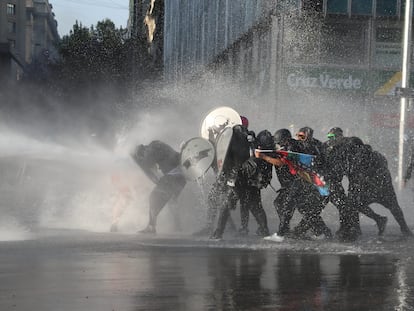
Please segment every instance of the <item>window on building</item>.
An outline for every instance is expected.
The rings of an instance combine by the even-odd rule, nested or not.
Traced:
[[[303,10],[313,12],[322,12],[323,10],[323,1],[321,0],[302,0],[302,6]]]
[[[8,40],[10,48],[15,48],[16,46],[16,41],[14,40],[10,40],[12,39]]]
[[[377,16],[396,16],[397,14],[397,0],[377,0],[377,4],[376,11]]]
[[[322,31],[321,52],[321,62],[329,64],[345,64],[357,66],[365,64],[367,59],[367,39],[366,32],[367,28],[364,23],[350,23],[345,25],[337,23],[339,24],[325,24]]]
[[[373,0],[365,0],[361,1],[352,1],[351,10],[351,14],[354,15],[372,15],[372,10]]]
[[[8,32],[11,33],[16,33],[16,23],[11,21],[8,21]]]
[[[348,12],[348,0],[327,0],[327,10],[328,14],[347,14]]]
[[[15,4],[7,3],[7,15],[12,15],[13,17],[16,13],[16,6]]]
[[[393,67],[398,68],[401,64],[401,50],[402,32],[401,28],[392,28],[388,26],[384,27],[385,26],[376,28],[375,47],[374,56],[375,60],[375,64],[381,67]]]

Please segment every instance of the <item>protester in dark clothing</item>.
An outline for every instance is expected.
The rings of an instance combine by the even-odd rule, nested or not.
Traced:
[[[294,236],[303,237],[306,232],[310,229],[317,235],[324,234],[326,238],[332,238],[332,234],[330,229],[325,223],[320,215],[325,205],[325,198],[319,192],[314,185],[301,179],[300,180],[300,187],[295,187],[303,193],[299,196],[300,193],[296,194],[300,199],[296,207],[303,217],[299,224],[294,228],[293,233]],[[323,167],[323,145],[321,141],[313,137],[313,129],[309,127],[302,127],[296,135],[298,139],[303,145],[303,153],[315,156],[313,165],[315,170],[321,171]]]
[[[245,194],[243,193],[243,189],[241,189],[237,191],[240,193],[240,198],[239,202],[241,223],[239,230],[239,234],[243,235],[247,235],[249,231],[248,229],[249,217],[249,213],[250,213],[249,209],[248,204],[243,204],[245,198]],[[244,129],[245,127],[246,133],[246,137],[249,144],[249,153],[250,157],[252,154],[252,150],[257,147],[256,136],[254,132],[250,130],[248,130],[249,125],[249,121],[247,117],[243,116],[241,116],[241,124]],[[244,175],[242,178],[246,178]]]
[[[196,235],[204,235],[213,236],[215,223],[218,215],[218,211],[223,199],[228,200],[230,205],[236,205],[238,200],[228,188],[227,183],[228,174],[222,173],[218,175],[209,192],[207,200],[208,209],[207,210],[207,221],[205,227],[193,234]],[[255,133],[248,130],[249,120],[245,117],[241,115],[241,125],[236,126],[233,128],[237,136],[242,136],[240,140],[244,142],[247,140],[249,147],[240,152],[250,154],[250,149],[255,147],[253,145],[255,138]],[[247,229],[243,228],[243,223],[248,222],[249,216],[249,211],[243,204],[240,209],[242,227],[238,230],[241,234],[247,234]],[[210,130],[209,140],[217,148],[217,140],[221,131],[223,131],[225,127],[216,130],[215,134]],[[227,221],[232,231],[237,231],[236,226],[231,216],[229,214]],[[213,162],[212,168],[216,174],[218,174],[217,158]],[[229,198],[234,197],[235,202]],[[225,193],[229,192],[229,196]],[[236,142],[236,137],[234,139]]]
[[[364,144],[361,141],[353,144],[343,160],[346,165],[346,174],[349,180],[348,200],[350,205],[354,206],[362,213],[376,221],[380,231],[383,225],[385,230],[386,218],[373,212],[368,204],[377,203],[382,205],[389,210],[399,225],[402,233],[406,236],[413,235],[406,222],[402,211],[399,205],[392,181],[386,158],[381,153],[372,150],[371,146]]]
[[[237,125],[232,128],[232,136],[221,172],[217,179],[217,183],[215,187],[217,188],[216,196],[214,200],[209,200],[210,203],[218,204],[216,206],[212,206],[209,208],[213,209],[217,208],[218,212],[216,227],[211,237],[213,239],[221,239],[228,219],[230,215],[230,211],[235,209],[237,204],[238,198],[236,190],[236,183],[242,164],[249,159],[250,153],[250,148],[247,136],[248,131],[247,128],[241,125]]]
[[[301,128],[300,128],[296,135],[297,139],[298,140],[302,143],[303,147],[303,153],[314,155],[318,157],[320,160],[322,153],[323,146],[322,142],[312,136],[314,132],[313,129],[309,127],[303,127]]]
[[[160,141],[156,140],[147,145],[140,145],[135,148],[131,154],[133,159],[156,185],[150,195],[149,202],[149,222],[146,228],[139,232],[146,233],[156,233],[156,228],[157,216],[166,204],[168,202],[173,199],[177,198],[180,193],[186,184],[186,180],[179,166],[180,162],[180,154],[168,145]],[[164,176],[158,177],[156,173],[157,166]]]
[[[231,210],[235,209],[238,201],[240,200],[240,204],[246,209],[250,210],[258,223],[259,227],[258,234],[263,235],[269,235],[267,224],[267,219],[261,204],[260,189],[259,192],[257,186],[253,186],[248,180],[258,169],[257,163],[250,158],[250,151],[251,147],[248,139],[249,133],[246,127],[239,125],[233,126],[233,135],[227,153],[222,173],[220,187],[219,213],[216,228],[211,238],[216,239],[221,239]]]
[[[303,217],[300,222],[290,234],[294,237],[303,237],[308,230],[312,229],[316,235],[324,234],[328,239],[332,236],[330,230],[326,225],[320,215],[323,208],[323,198],[315,187],[302,179],[296,175],[292,175],[288,168],[283,161],[278,162],[279,159],[266,155],[260,155],[260,157],[274,164],[281,186],[278,195],[275,200],[274,204],[280,220],[279,229],[277,235],[282,236],[289,234],[289,228],[291,219],[296,207]],[[303,153],[305,149],[305,144],[292,138],[289,130],[285,129],[281,129],[274,134],[275,142],[282,150]],[[311,144],[306,145],[308,151],[312,151],[316,148]],[[308,131],[307,136],[303,137],[304,140],[311,137]]]
[[[262,205],[261,194],[261,190],[267,187],[270,183],[272,176],[272,165],[260,159],[251,156],[247,161],[242,164],[237,188],[237,192],[240,204],[241,214],[241,228],[240,232],[247,234],[248,230],[249,211],[253,214],[259,226],[259,227],[256,233],[260,236],[268,236],[269,232],[267,224],[267,217]],[[274,149],[273,137],[269,131],[263,129],[257,136],[256,143],[256,147],[260,149]]]
[[[328,140],[325,154],[326,158],[327,167],[329,167],[329,173],[328,178],[331,182],[333,203],[337,206],[340,216],[340,228],[337,232],[337,236],[341,239],[347,241],[355,240],[361,233],[359,222],[359,212],[376,221],[378,228],[378,234],[382,235],[385,230],[387,218],[376,213],[370,208],[368,204],[359,207],[353,203],[353,198],[349,197],[349,190],[354,189],[360,183],[364,184],[363,180],[367,177],[365,174],[369,174],[364,165],[371,166],[380,164],[378,163],[373,164],[369,163],[370,152],[368,149],[368,155],[357,154],[355,148],[365,145],[359,137],[345,137],[336,133],[340,128],[333,128],[328,133]],[[346,197],[342,186],[342,178],[346,175],[349,181],[348,197]],[[348,167],[361,167],[359,176],[355,176],[355,173],[351,174]],[[349,154],[349,159],[345,156]]]
[[[290,232],[290,222],[292,218],[298,201],[301,194],[295,191],[300,187],[300,177],[291,174],[287,165],[280,163],[274,166],[281,187],[280,188],[274,202],[273,201],[279,220],[279,226],[277,234],[280,236],[284,236]],[[277,149],[281,150],[297,152],[303,152],[303,147],[297,140],[293,139],[289,129],[280,129],[274,133],[274,139]]]
[[[322,151],[323,157],[323,169],[322,173],[329,184],[329,190],[330,194],[327,203],[330,201],[338,209],[339,215],[339,228],[335,234],[341,241],[355,241],[361,233],[358,210],[353,206],[349,204],[342,183],[345,171],[342,165],[341,155],[352,145],[353,140],[348,137],[344,137],[342,129],[338,127],[331,128],[327,135],[328,140],[323,143]]]

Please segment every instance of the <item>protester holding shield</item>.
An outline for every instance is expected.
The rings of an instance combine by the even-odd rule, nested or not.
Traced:
[[[243,163],[249,159],[250,155],[250,146],[247,137],[248,130],[241,125],[236,125],[232,127],[226,127],[220,134],[217,140],[216,149],[218,154],[220,154],[217,158],[218,170],[217,185],[216,187],[217,191],[216,195],[219,199],[214,201],[218,204],[218,217],[215,229],[211,238],[216,239],[221,239],[223,235],[226,224],[230,215],[230,211],[235,209],[239,199],[237,191],[237,187],[239,186],[239,174]]]
[[[201,129],[201,136],[210,142],[214,146],[215,154],[214,160],[211,167],[216,175],[216,179],[209,192],[207,200],[208,205],[206,226],[194,234],[197,235],[208,235],[211,237],[217,237],[214,233],[216,222],[221,223],[221,230],[223,230],[228,222],[232,229],[237,230],[229,212],[223,213],[219,211],[224,206],[231,206],[231,210],[235,208],[238,200],[235,194],[234,187],[235,174],[231,173],[228,169],[229,165],[225,164],[230,144],[233,139],[233,126],[238,134],[245,133],[242,136],[242,141],[246,141],[251,135],[248,131],[246,126],[247,118],[242,118],[234,109],[225,106],[216,108],[209,112],[202,122]],[[243,152],[246,159],[249,157],[249,145],[247,145]],[[232,159],[227,162],[232,162]]]
[[[272,177],[272,165],[264,160],[251,156],[248,160],[243,163],[240,171],[236,191],[237,191],[240,203],[241,217],[241,229],[247,233],[249,214],[250,211],[258,223],[257,235],[262,236],[269,236],[269,231],[267,221],[267,216],[263,208],[261,196],[261,190],[265,188],[270,184]],[[269,131],[265,130],[259,132],[255,141],[255,147],[262,149],[267,149],[274,148],[273,136]]]

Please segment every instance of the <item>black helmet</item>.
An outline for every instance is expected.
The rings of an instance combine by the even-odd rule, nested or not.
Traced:
[[[340,137],[343,137],[343,131],[342,129],[338,127],[335,127],[330,129],[327,135],[328,139],[336,139]]]
[[[306,126],[301,128],[300,128],[297,134],[297,135],[301,135],[303,133],[305,136],[304,140],[310,139],[313,138],[313,132],[314,132],[312,128]]]
[[[259,147],[262,149],[274,149],[274,142],[272,134],[267,130],[262,130],[264,131],[259,132],[256,138],[258,146]]]
[[[364,145],[363,141],[358,137],[349,137],[351,138],[349,140],[351,144],[356,145]]]
[[[280,144],[287,140],[288,139],[292,138],[291,132],[287,129],[285,128],[277,130],[274,134],[274,143],[276,144]]]

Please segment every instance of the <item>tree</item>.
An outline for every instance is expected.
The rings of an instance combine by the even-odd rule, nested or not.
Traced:
[[[97,86],[108,85],[115,86],[121,89],[127,88],[136,83],[149,77],[156,78],[155,71],[151,62],[147,44],[145,38],[130,38],[126,39],[126,30],[121,28],[117,29],[112,21],[106,19],[89,28],[89,29],[76,22],[69,35],[64,36],[59,44],[58,49],[61,59],[56,66],[55,71],[59,76],[58,80],[62,81],[62,87],[67,88],[69,92],[93,88]],[[160,74],[158,70],[157,75]]]
[[[88,88],[98,83],[103,83],[107,82],[112,83],[119,77],[117,70],[120,60],[113,56],[119,54],[123,44],[122,35],[123,29],[118,30],[110,20],[105,20],[98,23],[96,28],[92,27],[89,29],[76,22],[69,35],[63,37],[58,47],[59,52],[62,60],[58,63],[58,67],[61,71],[61,77],[72,87],[77,89],[82,88]]]

